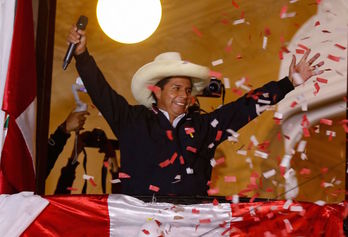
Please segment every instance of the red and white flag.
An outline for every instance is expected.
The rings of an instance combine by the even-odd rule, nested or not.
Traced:
[[[8,123],[7,131],[3,146],[1,155],[0,186],[0,193],[17,193],[15,192],[34,190],[35,186],[35,173],[34,169],[35,159],[35,143],[36,121],[36,67],[34,31],[32,1],[22,0],[17,0],[16,7],[11,48],[10,52],[3,98],[2,109],[6,114],[7,125]]]

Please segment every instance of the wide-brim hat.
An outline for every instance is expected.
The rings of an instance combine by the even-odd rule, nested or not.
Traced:
[[[174,76],[178,76],[191,77],[193,86],[192,91],[192,95],[196,95],[200,93],[209,83],[210,79],[210,69],[207,67],[195,64],[181,59],[180,53],[176,52],[167,52],[159,55],[151,62],[141,67],[134,75],[132,79],[131,88],[132,93],[138,103],[150,108],[155,101],[151,94],[151,90],[147,88],[152,85],[156,85],[159,81],[165,78]]]

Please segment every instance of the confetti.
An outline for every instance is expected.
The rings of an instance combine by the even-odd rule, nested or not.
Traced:
[[[330,126],[333,124],[333,121],[328,119],[320,119],[320,124],[324,124]]]
[[[255,150],[254,154],[255,156],[260,157],[264,159],[268,159],[268,154],[264,152],[258,151],[260,150]]]
[[[321,83],[327,84],[328,82],[328,80],[323,78],[317,77],[316,80]]]
[[[299,47],[307,51],[308,50],[310,49],[306,46],[302,44],[298,44],[298,48]]]
[[[90,178],[89,181],[92,185],[92,186],[96,187],[97,186],[96,183],[95,183],[93,178]]]
[[[157,192],[161,189],[159,187],[152,185],[150,185],[149,188],[149,190],[156,192]]]
[[[198,152],[197,151],[197,149],[193,147],[189,146],[188,147],[187,145],[186,150],[191,152],[194,153]]]
[[[149,235],[150,233],[148,230],[144,229],[142,229],[142,231],[145,235]]]
[[[290,207],[290,211],[295,212],[302,212],[304,210],[302,206],[298,205],[295,205]]]
[[[315,205],[323,206],[327,203],[326,202],[321,200],[319,200],[313,203],[317,204]]]
[[[262,47],[264,49],[266,49],[267,45],[268,39],[265,35],[263,38],[263,42]]]
[[[214,71],[210,71],[209,75],[212,77],[214,77],[220,79],[222,78],[222,73],[220,72]]]
[[[307,160],[307,157],[305,153],[301,153],[300,157],[302,161],[303,160]]]
[[[214,119],[210,124],[211,124],[211,126],[215,128],[218,124],[219,123],[218,120]]]
[[[302,168],[300,172],[301,175],[310,175],[311,174],[311,170],[306,168]]]
[[[333,46],[335,46],[343,50],[345,50],[347,48],[337,43]]]
[[[216,160],[216,165],[217,165],[221,164],[225,162],[225,158],[223,157],[220,158]]]
[[[289,233],[291,233],[293,229],[293,228],[289,220],[287,219],[282,220],[284,221],[286,227],[286,231]]]
[[[280,18],[284,18],[287,11],[287,5],[284,5],[281,9],[280,14]]]
[[[236,204],[239,203],[239,196],[237,195],[233,195],[232,198],[232,203]]]
[[[94,177],[86,174],[83,174],[83,179],[86,180],[94,179]]]
[[[217,59],[219,60],[212,61],[212,65],[215,66],[222,64],[223,64],[223,59]]]
[[[274,118],[281,119],[283,119],[283,114],[278,112],[275,112],[274,114]]]
[[[238,9],[239,7],[239,5],[233,0],[232,1],[232,5],[236,8]]]
[[[299,54],[304,54],[305,52],[305,50],[301,49],[296,49],[296,53]]]
[[[77,191],[79,189],[71,187],[67,187],[66,189],[70,191]]]
[[[254,146],[257,146],[259,143],[256,138],[255,135],[252,135],[250,138],[250,139]]]
[[[240,18],[242,19],[235,20],[233,23],[233,25],[236,25],[241,24],[245,22],[245,18]]]
[[[283,208],[284,209],[288,209],[293,202],[291,199],[289,199],[284,203]]]
[[[183,156],[180,156],[179,158],[181,166],[182,165],[184,165],[185,164]]]
[[[187,168],[186,169],[186,173],[189,174],[193,174],[194,172],[194,170],[189,167]]]
[[[161,90],[160,87],[153,85],[148,85],[147,88],[154,93],[156,93],[156,92]]]
[[[193,214],[200,214],[200,211],[197,209],[193,208],[192,211]]]
[[[275,169],[271,169],[273,170],[270,170],[266,172],[263,173],[263,176],[267,179],[275,175],[276,173]]]
[[[328,60],[329,59],[333,61],[338,62],[340,61],[340,57],[339,57],[329,54],[328,56]]]
[[[172,156],[170,160],[170,163],[173,164],[178,155],[176,151]]]
[[[304,152],[306,145],[307,141],[303,140],[301,141],[300,142],[297,148],[297,152]]]
[[[110,180],[110,183],[114,184],[121,183],[121,180],[119,179],[112,179],[114,180]]]
[[[128,174],[121,172],[119,172],[119,174],[118,178],[131,178]]]
[[[215,146],[214,143],[210,143],[208,146],[209,149],[211,149]]]
[[[222,136],[222,131],[220,130],[218,130],[217,133],[215,140],[216,141],[220,141],[220,140]]]
[[[258,99],[258,101],[256,102],[266,104],[271,104],[271,101],[268,100]]]
[[[159,162],[159,166],[162,168],[166,167],[171,164],[170,160],[168,159],[164,161],[160,163]]]
[[[237,180],[235,176],[224,176],[224,182],[228,183],[231,182],[236,182],[236,180]]]
[[[211,221],[208,217],[207,219],[200,219],[199,222],[201,224],[207,224],[211,223]]]
[[[211,166],[214,167],[215,167],[216,163],[215,159],[213,157],[210,161]]]
[[[224,80],[224,85],[226,89],[230,88],[230,82],[229,78],[225,78],[227,77],[223,78]]]
[[[320,25],[320,22],[318,21],[316,21],[314,27],[315,25],[315,27]]]
[[[286,179],[287,179],[291,178],[289,177],[292,176],[296,174],[295,169],[294,171],[291,167],[287,172],[286,171],[283,177]]]
[[[247,151],[245,150],[237,150],[237,154],[245,156],[247,155]]]
[[[210,195],[213,195],[218,194],[219,190],[218,188],[211,188],[206,192]]]
[[[168,139],[172,141],[173,139],[173,137],[172,130],[167,130],[166,132]]]
[[[192,26],[192,29],[195,34],[199,37],[202,37],[202,33],[200,32],[196,26]]]

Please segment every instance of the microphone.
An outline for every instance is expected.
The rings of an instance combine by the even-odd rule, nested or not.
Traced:
[[[71,61],[76,45],[77,44],[70,43],[63,61],[63,70],[67,70],[66,69]],[[86,27],[88,22],[88,18],[85,16],[81,15],[79,18],[77,24],[76,22],[77,29],[85,30]]]

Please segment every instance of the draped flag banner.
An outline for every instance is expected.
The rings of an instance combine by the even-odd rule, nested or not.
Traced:
[[[267,237],[276,236],[343,236],[343,219],[347,213],[348,207],[347,203],[333,204],[320,204],[290,201],[277,201],[246,203],[220,203],[215,200],[209,203],[184,205],[159,202],[144,202],[134,197],[120,194],[104,195],[95,195],[43,196],[31,195],[27,192],[13,195],[0,195],[0,205],[7,207],[0,212],[0,236],[20,236],[26,237],[37,236],[106,236],[153,236],[172,237],[185,236],[263,236]]]
[[[13,31],[12,41],[8,64],[6,80],[3,97],[2,109],[6,114],[6,119],[7,131],[2,150],[1,157],[0,189],[0,193],[15,193],[21,191],[32,191],[35,187],[35,142],[36,120],[36,67],[33,14],[32,5],[32,1],[22,0],[17,0]]]

